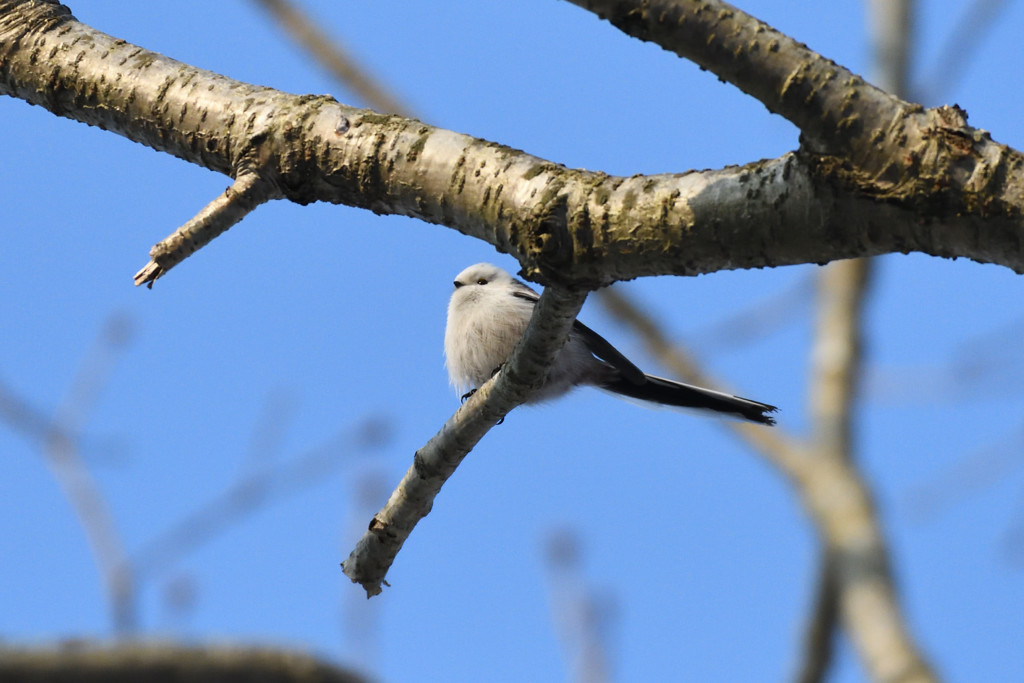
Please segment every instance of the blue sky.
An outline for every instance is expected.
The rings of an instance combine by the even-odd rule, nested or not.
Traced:
[[[817,562],[814,534],[784,481],[714,420],[640,408],[588,390],[543,407],[518,409],[467,458],[401,551],[383,595],[366,603],[337,567],[413,456],[458,405],[442,364],[444,314],[453,276],[468,264],[487,259],[514,271],[513,260],[449,229],[338,206],[267,204],[158,282],[151,292],[131,285],[150,248],[224,189],[227,178],[9,98],[0,98],[4,240],[0,255],[0,382],[47,415],[57,411],[112,315],[131,327],[84,424],[81,449],[131,556],[250,471],[269,430],[285,429],[273,465],[284,466],[373,417],[390,425],[387,443],[371,450],[343,441],[337,467],[297,493],[261,507],[146,579],[140,592],[140,634],[202,642],[273,643],[369,668],[383,680],[562,681],[568,676],[556,632],[543,543],[553,531],[570,527],[582,543],[584,585],[611,603],[610,656],[617,680],[782,681],[792,672]],[[858,460],[876,492],[911,629],[948,680],[1020,680],[1024,675],[1024,562],[1019,547],[1024,516],[1021,332],[1023,282],[1005,268],[912,255],[880,258],[868,311],[869,390],[857,419]],[[625,175],[710,168],[777,156],[797,146],[797,130],[730,86],[653,45],[639,43],[568,3],[534,0],[506,3],[358,3],[346,8],[324,0],[303,4],[389,87],[430,123],[510,145],[567,165]],[[20,643],[112,635],[106,597],[81,527],[33,441],[0,424],[0,638]],[[805,299],[787,325],[737,347],[717,343],[711,330],[740,312],[760,310],[814,273],[808,266],[628,283],[680,341],[705,340],[696,352],[731,389],[781,407],[780,428],[804,432],[811,303]],[[359,104],[247,2],[109,2],[70,4],[78,18],[109,34],[227,76],[296,93],[326,93]],[[957,102],[998,141],[1024,149],[1021,27],[1024,5],[1012,3],[966,61],[962,78],[927,103]],[[867,76],[870,68],[863,3],[761,2],[740,6],[845,66]],[[922,2],[917,54],[921,71],[929,74],[965,7],[947,2]],[[657,370],[636,339],[590,302],[581,317],[644,367]],[[835,681],[863,681],[855,655],[843,641]],[[383,484],[369,509],[355,500],[360,483],[376,476]],[[174,611],[164,597],[175,586],[191,587],[190,608]],[[920,490],[938,490],[938,508],[923,516],[912,503]],[[981,366],[974,376],[950,371],[971,361]]]

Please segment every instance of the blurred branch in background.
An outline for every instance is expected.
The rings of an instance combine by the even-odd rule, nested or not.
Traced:
[[[127,563],[125,570],[138,578],[147,578],[169,569],[183,556],[211,540],[233,524],[273,502],[321,483],[343,463],[353,456],[384,445],[391,439],[391,425],[382,417],[370,416],[353,426],[346,427],[336,436],[320,446],[277,466],[260,468],[243,475],[220,494],[144,544]]]
[[[929,75],[919,79],[910,94],[918,101],[928,106],[939,104],[953,93],[983,42],[985,34],[994,26],[999,16],[1009,3],[1005,0],[974,0],[967,8],[962,19],[954,23],[954,29],[945,42]]]
[[[576,683],[607,683],[613,680],[610,658],[610,630],[616,614],[614,602],[588,586],[583,573],[582,551],[578,535],[570,529],[561,529],[549,534],[545,544],[545,556],[550,582],[550,590],[553,619],[566,659],[570,674],[567,679]]]
[[[867,377],[866,390],[873,398],[903,403],[927,401],[932,404],[940,401],[959,402],[974,398],[993,400],[1006,395],[1019,395],[1024,388],[1024,362],[1021,352],[1024,347],[1024,319],[1016,319],[962,343],[946,361],[931,367],[911,367],[877,368]]]
[[[103,326],[52,419],[0,382],[0,420],[40,444],[44,459],[72,507],[87,538],[109,601],[115,636],[124,638],[139,633],[137,593],[145,580],[170,569],[183,555],[208,542],[238,520],[275,501],[320,483],[353,455],[383,446],[391,439],[392,427],[386,419],[374,415],[344,429],[327,443],[283,464],[270,466],[279,453],[292,408],[279,394],[270,396],[255,429],[251,446],[238,481],[226,491],[129,555],[126,551],[106,499],[79,453],[80,434],[94,409],[116,363],[134,335],[134,324],[128,316],[112,315]],[[196,587],[189,577],[176,576],[167,588],[168,605],[179,613],[194,602]]]
[[[822,553],[817,580],[817,586],[812,598],[812,608],[805,627],[801,655],[798,661],[798,669],[794,678],[795,683],[816,683],[827,680],[828,672],[833,660],[838,621],[839,591],[835,562],[832,554],[827,551]]]
[[[254,4],[258,5],[271,15],[280,27],[288,33],[296,44],[303,48],[340,83],[348,87],[371,108],[379,112],[411,116],[410,111],[371,76],[357,62],[341,45],[339,41],[326,34],[316,22],[289,0],[253,0]]]
[[[670,370],[673,375],[687,382],[702,386],[722,388],[722,383],[705,372],[689,351],[669,339],[661,324],[639,306],[625,291],[624,287],[613,287],[601,290],[599,300],[608,313],[617,321],[630,328],[640,337],[647,352],[659,363]],[[749,447],[766,457],[785,472],[799,466],[793,456],[800,450],[801,444],[781,426],[768,430],[744,422],[721,420],[720,424],[731,431]]]
[[[959,504],[979,491],[1005,481],[1010,473],[1024,468],[1024,424],[1019,424],[1014,431],[997,442],[975,451],[925,482],[909,490],[905,499],[905,506],[908,514],[917,521],[926,521]]]
[[[751,305],[734,311],[687,336],[686,347],[699,351],[702,358],[758,344],[772,334],[792,324],[805,319],[810,312],[814,297],[816,278],[813,271],[780,291],[762,298]],[[600,298],[616,290],[615,286],[597,293]],[[610,307],[615,305],[610,302],[606,306]]]
[[[386,445],[392,437],[392,425],[382,416],[370,416],[346,428],[322,445],[277,465],[271,464],[278,456],[289,417],[289,405],[278,391],[268,398],[255,429],[251,447],[238,479],[221,493],[148,541],[125,562],[122,571],[133,578],[137,585],[169,571],[186,555],[223,534],[232,526],[279,500],[305,491],[323,482],[341,466],[356,456]],[[194,606],[199,587],[189,575],[172,576],[165,587],[164,598],[169,612],[179,617]]]
[[[109,602],[115,634],[123,637],[136,629],[134,616],[135,586],[131,576],[123,571],[125,556],[124,546],[102,493],[79,454],[80,433],[95,407],[113,369],[130,342],[134,332],[133,320],[125,314],[112,314],[104,324],[92,346],[83,359],[63,399],[51,419],[0,385],[0,414],[12,428],[39,440],[44,460],[71,505],[87,539]]]

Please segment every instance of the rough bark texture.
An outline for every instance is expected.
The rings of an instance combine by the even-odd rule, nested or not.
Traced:
[[[715,2],[647,3],[644,10],[618,9],[627,3],[587,3],[633,34],[663,43],[730,80],[804,129],[805,150],[776,160],[708,172],[619,177],[572,169],[499,145],[396,116],[385,116],[339,104],[330,96],[297,96],[239,82],[180,63],[106,35],[76,21],[63,6],[42,0],[0,0],[0,93],[19,97],[61,115],[95,125],[233,177],[245,172],[257,173],[267,194],[302,203],[326,201],[419,218],[484,240],[519,259],[527,276],[545,283],[590,287],[645,275],[706,273],[724,269],[764,267],[909,251],[998,263],[1024,273],[1022,206],[1024,202],[1024,157],[966,125],[962,112],[948,108],[928,110],[895,99],[736,9]],[[153,254],[158,266],[171,267],[183,254]]]

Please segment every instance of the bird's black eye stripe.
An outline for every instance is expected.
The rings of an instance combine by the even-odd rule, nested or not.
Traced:
[[[481,278],[477,280],[477,284],[480,285],[486,285],[488,282],[488,280],[484,278]]]

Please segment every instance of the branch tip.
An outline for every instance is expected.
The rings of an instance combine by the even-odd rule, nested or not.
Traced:
[[[270,199],[281,197],[280,193],[271,182],[255,171],[240,171],[231,186],[172,234],[150,249],[151,261],[134,276],[135,286],[145,284],[151,289],[154,282],[183,260],[240,221],[258,206]]]
[[[152,289],[154,281],[161,277],[164,271],[155,261],[152,260],[134,275],[134,282],[135,286],[146,285],[148,289]]]

